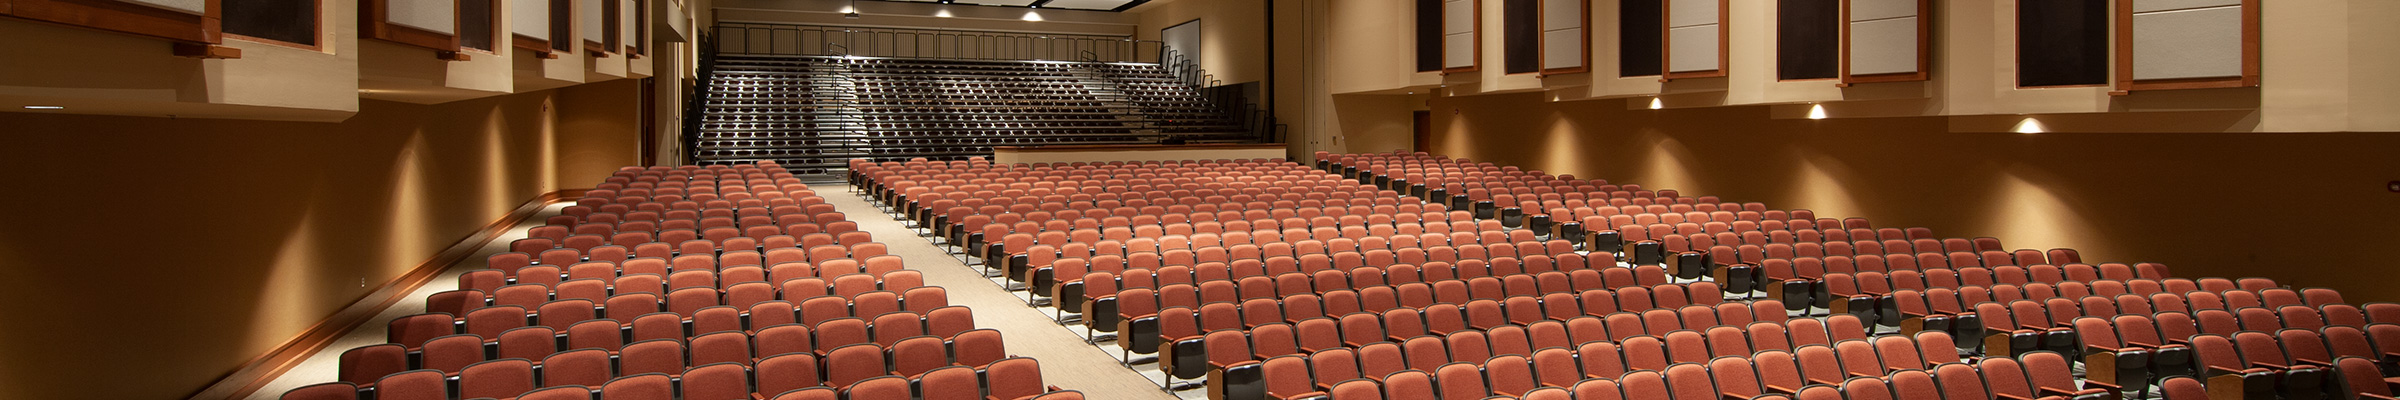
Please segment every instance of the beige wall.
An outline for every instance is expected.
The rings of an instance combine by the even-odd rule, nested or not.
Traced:
[[[1812,208],[1821,216],[1870,218],[1882,227],[1925,226],[1945,237],[2000,237],[2009,248],[2073,247],[2095,262],[2167,262],[2178,276],[2265,276],[2298,287],[2322,286],[2340,289],[2351,303],[2400,300],[2400,278],[2379,272],[2393,266],[2380,249],[2399,241],[2400,196],[2383,188],[2400,166],[2387,150],[2400,147],[2400,135],[2382,133],[2243,134],[2239,133],[2087,133],[2061,134],[1950,133],[1942,117],[1807,120],[1768,118],[1766,107],[1725,107],[1679,110],[1631,110],[1615,101],[1552,102],[1533,94],[1435,98],[1433,148],[1424,151],[1534,169],[1767,204],[1777,208]]]
[[[149,399],[188,397],[251,359],[275,348],[385,282],[544,192],[591,185],[634,158],[632,81],[618,81],[559,90],[492,97],[430,106],[366,100],[356,116],[339,124],[14,113],[0,113],[0,124],[15,133],[10,146],[0,146],[0,158],[13,171],[0,184],[21,189],[7,204],[20,212],[0,213],[0,286],[0,293],[20,321],[0,329],[0,398],[78,398]]]
[[[1164,0],[1150,2],[1129,11],[1139,16],[1139,26],[1134,30],[1137,40],[1159,41],[1161,30],[1196,19],[1201,21],[1201,51],[1202,68],[1227,85],[1264,80],[1270,72],[1266,63],[1266,6],[1264,0]]]

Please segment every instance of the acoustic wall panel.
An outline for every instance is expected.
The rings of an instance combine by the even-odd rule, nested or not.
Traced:
[[[640,47],[646,45],[638,40],[639,31],[640,14],[635,0],[608,0],[617,3],[620,8],[619,19],[619,27],[620,43],[627,46]]]
[[[205,14],[207,10],[207,0],[119,0],[123,2],[173,11],[199,15]],[[233,2],[242,0],[229,0]]]
[[[1917,72],[1919,59],[1917,29],[1918,23],[1917,17],[1889,19],[1851,23],[1850,73],[1854,75],[1864,75]]]
[[[1841,13],[1841,0],[1777,0],[1776,36],[1777,78],[1783,80],[1818,79],[1839,77],[1842,18]]]
[[[2240,77],[2244,73],[2243,16],[2240,6],[2217,7],[2151,12],[2134,14],[2132,31],[2134,39],[2132,48],[2133,80]]]
[[[1551,71],[1570,70],[1582,70],[1588,58],[1584,23],[1588,15],[1584,0],[1542,0],[1542,69]]]
[[[1699,72],[1715,70],[1719,67],[1719,46],[1721,35],[1716,24],[1690,27],[1674,28],[1670,30],[1670,62],[1667,72]]]
[[[448,35],[455,35],[457,26],[457,9],[455,0],[391,0],[386,3],[387,23]]]
[[[1477,49],[1476,44],[1476,10],[1477,0],[1445,0],[1443,9],[1444,17],[1444,69],[1476,68]]]
[[[606,31],[605,11],[602,7],[596,6],[600,2],[595,0],[577,0],[578,5],[575,11],[577,17],[578,35],[587,41],[600,42],[607,38]]]
[[[1619,63],[1620,77],[1661,75],[1663,69],[1664,29],[1664,4],[1660,1],[1619,1]]]
[[[2217,7],[2237,6],[2241,5],[2242,0],[2134,0],[2132,12],[2139,13]]]
[[[548,40],[550,35],[549,18],[549,0],[509,0],[504,11],[513,34],[541,40]]]
[[[1503,56],[1505,73],[1514,74],[1538,72],[1541,68],[1542,38],[1542,9],[1541,0],[1503,0]]]
[[[1416,16],[1416,56],[1417,72],[1440,71],[1442,63],[1442,13],[1443,0],[1416,0],[1417,11]]]
[[[2017,30],[2018,86],[2100,85],[2108,83],[2110,71],[2108,2],[2085,0],[2019,0]]]
[[[1721,0],[1669,0],[1667,13],[1668,37],[1667,72],[1675,73],[1715,71],[1720,69],[1723,46]]]
[[[1849,21],[1867,21],[1915,16],[1919,15],[1919,10],[1917,10],[1918,0],[1850,0]]]

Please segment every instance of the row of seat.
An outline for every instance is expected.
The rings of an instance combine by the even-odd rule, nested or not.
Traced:
[[[853,374],[876,373],[872,365],[821,363],[805,352],[761,358],[756,365],[728,362],[702,364],[670,372],[611,373],[610,355],[592,348],[556,354],[539,364],[518,357],[471,363],[454,374],[424,369],[402,371],[379,377],[368,388],[348,382],[333,382],[301,387],[285,393],[282,398],[292,400],[350,400],[365,391],[385,400],[427,400],[499,398],[533,400],[603,399],[620,400],[857,400],[907,398],[957,400],[1002,398],[1009,399],[1081,399],[1080,393],[1059,390],[1042,382],[1037,361],[1029,358],[1008,358],[977,366],[954,365],[933,368],[915,376],[885,375],[857,378]],[[850,381],[842,385],[828,385],[835,376]],[[869,361],[870,353],[844,359]],[[863,352],[875,349],[853,346]]]
[[[2326,322],[2337,319],[2352,324],[2365,324],[2367,318],[2359,308],[2340,303],[2339,295],[2329,290],[2311,289],[2307,297],[2288,289],[2275,288],[2273,282],[2260,279],[2250,279],[2239,283],[2219,278],[2211,280],[2211,291],[2197,291],[2198,281],[2179,280],[2182,291],[2166,293],[2162,281],[2131,278],[2137,276],[2154,279],[2165,279],[2164,266],[2143,265],[2137,275],[2133,269],[2116,263],[2117,271],[2111,277],[2149,283],[2147,289],[2135,288],[2121,283],[2115,285],[2116,296],[2088,296],[2080,299],[2014,300],[2008,308],[1996,303],[1982,303],[1980,312],[1958,313],[1953,316],[1980,317],[1994,334],[1989,346],[2001,348],[1995,354],[2021,356],[2063,347],[2069,355],[2081,350],[2088,358],[2084,364],[2094,369],[2093,380],[2102,383],[2126,383],[2144,387],[2153,381],[2142,376],[2156,377],[2176,372],[2171,367],[2166,370],[2146,370],[2145,367],[2159,367],[2154,361],[2165,360],[2169,366],[2180,363],[2174,354],[2183,352],[2158,348],[2168,340],[2161,340],[2159,331],[2181,331],[2183,336],[2167,332],[2165,337],[2189,337],[2200,340],[2215,333],[2192,336],[2200,328],[2192,316],[2184,313],[2183,309],[2199,309],[2230,329],[2240,329],[2236,313],[2223,310],[2221,296],[2227,293],[2241,294],[2250,304],[2259,304],[2261,291],[2274,291],[2283,307],[2277,312],[2261,308],[2241,308],[2264,328],[2280,329],[2285,319],[2300,321],[2302,328],[2283,329],[2278,337],[2290,340],[2279,347],[2269,346],[2274,338],[2260,332],[2243,332],[2235,335],[2251,338],[2259,352],[2275,356],[2285,354],[2280,350],[2295,348],[2323,356],[2328,348],[2309,339],[2318,335],[2306,329],[2313,326],[2340,333],[2329,335],[2351,338],[2350,352],[2369,355],[2376,354],[2371,341],[2353,325]],[[1954,270],[1943,268],[1921,270],[1927,275],[1945,275],[1955,280],[1957,271],[1978,271],[1983,279],[1940,287],[1945,280],[1938,278],[1926,288],[1928,282],[1915,279],[1899,280],[1902,284],[1914,282],[1921,286],[1914,289],[1893,289],[1881,271],[1858,272],[1878,279],[1860,281],[1885,283],[1879,294],[1886,314],[1895,307],[1913,310],[1916,319],[1940,312],[1926,310],[1926,300],[1949,300],[1955,309],[1956,292],[1988,292],[1989,288],[2015,286],[1997,281],[1992,270],[2014,268],[2015,283],[2033,285],[2025,267],[2045,266],[2034,257],[2045,253],[2033,251],[1999,252],[1986,250],[1972,253],[1951,251],[1946,260],[1971,265]],[[2011,341],[2026,338],[2030,330],[2045,330],[2061,331],[2086,337],[2066,336],[2062,347],[2047,338]],[[2371,368],[2354,368],[2366,383],[2380,379],[2381,373],[2362,358],[2353,358]],[[2071,266],[2080,261],[2070,250],[2049,252],[2067,256],[2062,260],[2042,260]],[[2285,396],[2315,398],[2315,385],[2302,390],[2281,390]],[[2163,386],[2183,386],[2185,394],[2190,394],[2197,381],[2187,377]],[[2099,275],[2092,266],[2084,265],[2081,280],[2097,283],[2114,281],[2093,281]],[[2347,397],[2362,392],[2376,393],[2387,392],[2381,385],[2371,390],[2343,390],[2330,393]],[[2199,296],[2213,307],[2191,307],[2185,297],[2174,293]],[[2037,322],[2029,326],[2012,325],[2011,316],[2021,318],[2030,314]],[[2174,309],[2159,311],[2160,321],[2153,321],[2149,316],[2153,303]],[[1770,264],[1771,258],[1752,257],[1739,261],[1755,265]],[[2316,318],[2325,310],[2339,310],[2340,317],[2325,319]],[[1908,277],[1921,279],[1914,269],[1892,271],[1892,275],[1918,275]],[[1850,278],[1846,273],[1823,273],[1820,268],[1819,275],[1839,279]],[[2280,365],[2294,363],[2279,356],[2263,363]],[[2108,313],[2116,318],[2082,315],[2075,311]],[[1777,268],[1785,274],[1790,274],[1793,263],[1785,261]],[[2313,358],[2320,364],[2330,364],[2331,355]],[[2049,313],[2042,310],[2046,305],[2050,308],[2068,310],[2064,313]],[[2061,323],[2054,321],[2061,316],[2074,319],[2072,323]],[[2049,267],[2052,275],[2063,275],[2058,267]],[[1819,260],[1813,257],[1782,257],[1786,259]],[[1925,249],[1923,241],[1905,244]],[[2116,361],[2129,361],[2135,365],[2129,368]],[[2231,393],[2240,393],[2244,390],[2236,384]],[[1715,252],[1719,255],[1729,253],[1719,246]],[[2233,366],[2218,369],[2239,369],[2241,362]],[[2334,352],[2342,352],[2339,345],[2330,348]],[[2400,311],[2400,306],[2380,306]],[[2264,390],[2271,397],[2278,390]],[[2252,389],[2253,398],[2263,391]],[[2074,347],[2078,343],[2089,346],[2081,349]],[[2313,383],[2314,379],[2303,378],[2298,380]],[[2060,280],[2054,282],[2064,284],[2073,282]],[[2128,292],[2137,290],[2146,292],[2138,294]],[[1926,295],[1937,291],[1943,295]],[[2153,299],[2168,300],[2154,303]],[[2131,314],[2116,315],[2117,311]],[[1984,265],[1996,267],[1985,270]]]
[[[1036,368],[1017,367],[1001,384],[985,384],[972,366],[998,365],[1006,356],[997,331],[976,330],[971,310],[949,304],[942,288],[923,285],[922,273],[906,269],[861,233],[853,244],[821,232],[815,253],[788,246],[751,250],[719,249],[713,240],[688,240],[674,260],[640,257],[614,244],[571,249],[543,236],[512,243],[513,250],[540,250],[544,264],[522,251],[492,255],[492,267],[462,274],[459,289],[429,296],[427,313],[396,318],[387,325],[387,343],[344,351],[339,382],[287,392],[289,398],[510,398],[542,386],[606,387],[615,379],[656,376],[668,383],[665,393],[637,388],[618,392],[628,399],[662,394],[687,398],[760,398],[806,387],[849,390],[877,375],[898,374],[900,392],[875,388],[864,396],[911,395],[907,380],[946,366],[968,367],[967,380],[949,377],[941,396],[1024,398],[1044,393]],[[608,182],[625,191],[673,177],[662,171],[628,167]],[[589,193],[577,207],[658,205],[659,198]],[[564,216],[585,232],[570,231],[566,239],[599,236],[595,230],[619,227],[612,220],[589,225],[590,217],[617,214],[599,212]],[[686,171],[755,172],[782,168],[769,165],[680,169]],[[604,389],[556,391],[620,398]],[[785,187],[765,186],[763,193],[780,193]],[[772,270],[761,267],[771,257],[778,262]],[[773,211],[747,204],[742,210]]]

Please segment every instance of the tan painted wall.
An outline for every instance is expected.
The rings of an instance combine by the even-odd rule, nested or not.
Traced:
[[[1134,30],[1137,40],[1159,41],[1161,30],[1196,19],[1201,20],[1201,50],[1202,68],[1227,85],[1264,80],[1270,72],[1266,64],[1266,9],[1264,0],[1169,0],[1149,2],[1128,12],[1139,14],[1139,26]]]
[[[2229,133],[2092,133],[2058,134],[1949,133],[1941,117],[1811,120],[1766,118],[1766,107],[1725,107],[1682,110],[1629,110],[1616,101],[1549,102],[1535,94],[1435,98],[1433,153],[1569,174],[1791,208],[1815,209],[1820,216],[1866,216],[1883,227],[1924,226],[1945,237],[1999,237],[2011,248],[2073,247],[2095,262],[2167,262],[2178,276],[2265,276],[2293,285],[2339,288],[2351,303],[2400,300],[2400,277],[2379,272],[2394,265],[2379,249],[2399,241],[2400,195],[2384,190],[2400,163],[2385,152],[2400,147],[2400,135],[2385,133],[2250,134]]]
[[[13,133],[10,146],[0,146],[0,163],[17,172],[0,179],[0,184],[25,190],[6,202],[15,212],[1,213],[0,294],[20,322],[0,329],[0,398],[160,399],[188,397],[254,357],[275,348],[349,303],[407,270],[539,194],[567,187],[587,187],[634,158],[632,80],[494,97],[429,106],[366,100],[355,118],[339,123],[313,123],[0,113],[0,124]]]

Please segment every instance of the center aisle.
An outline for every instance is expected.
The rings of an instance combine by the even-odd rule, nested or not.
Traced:
[[[817,194],[887,246],[890,254],[902,257],[907,268],[922,271],[928,285],[945,287],[951,304],[968,305],[974,310],[978,327],[997,329],[1004,334],[1008,354],[1039,359],[1046,384],[1111,399],[1177,399],[1158,388],[1153,381],[1119,365],[1117,359],[1051,321],[1052,317],[1025,305],[1023,299],[992,284],[991,280],[965,265],[852,192],[840,189],[839,184],[827,184]]]

